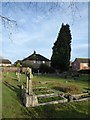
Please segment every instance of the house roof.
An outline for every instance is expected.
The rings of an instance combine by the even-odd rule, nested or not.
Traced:
[[[0,59],[0,63],[7,64],[11,64],[11,61],[7,59]]]
[[[78,61],[81,63],[89,63],[90,59],[90,58],[76,58],[75,61],[77,60]]]
[[[34,53],[21,61],[30,60],[44,61],[50,61],[50,60],[43,56],[39,54],[36,54],[35,50]]]

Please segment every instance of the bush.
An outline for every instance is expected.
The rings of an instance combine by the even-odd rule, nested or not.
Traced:
[[[41,64],[39,68],[40,72],[43,73],[49,73],[49,66],[45,64]]]
[[[36,68],[32,68],[32,72],[34,73],[38,73],[38,70],[40,70]]]
[[[55,69],[53,67],[49,67],[49,73],[55,73]]]
[[[28,63],[22,63],[23,68],[24,67],[28,67],[33,68],[33,65],[27,62]]]

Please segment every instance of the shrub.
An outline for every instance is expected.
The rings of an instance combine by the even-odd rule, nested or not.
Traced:
[[[26,63],[22,63],[23,68],[24,67],[28,67],[33,68],[33,65],[27,62]]]
[[[43,73],[49,73],[49,66],[45,64],[41,64],[39,68],[40,72]]]
[[[55,69],[53,67],[49,67],[49,73],[55,73]]]
[[[21,65],[19,61],[16,66],[19,67],[21,67],[19,66]]]

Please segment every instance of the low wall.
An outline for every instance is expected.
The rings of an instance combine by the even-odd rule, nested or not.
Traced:
[[[2,67],[1,70],[2,68],[2,72],[16,72],[18,69],[18,67]],[[22,72],[25,72],[26,71],[26,67],[22,67]]]
[[[65,98],[64,99],[64,100],[53,101],[44,103],[40,103],[36,106],[48,105],[53,104],[65,103],[69,101]]]

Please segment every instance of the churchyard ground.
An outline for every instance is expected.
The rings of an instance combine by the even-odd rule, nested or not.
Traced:
[[[43,118],[88,118],[89,114],[90,106],[90,101],[83,101],[79,102],[73,101],[75,102],[69,102],[62,104],[54,104],[50,105],[40,106],[35,107],[27,108],[23,105],[21,95],[21,87],[22,83],[25,87],[26,80],[26,76],[23,74],[20,75],[21,82],[17,81],[17,78],[15,72],[6,73],[4,72],[2,76],[2,117],[5,118]],[[50,75],[34,75],[33,79],[32,80],[33,84],[33,88],[34,92],[36,92],[36,94],[45,94],[44,90],[43,89],[49,89],[54,92],[58,93],[62,93],[69,94],[67,93],[73,94],[77,94],[81,93],[86,92],[89,90],[90,90],[90,83],[88,75],[84,75],[80,76],[77,80],[75,80],[72,78],[67,78],[67,79],[59,77],[60,76]],[[34,89],[40,87],[42,88],[42,90],[35,91]]]

